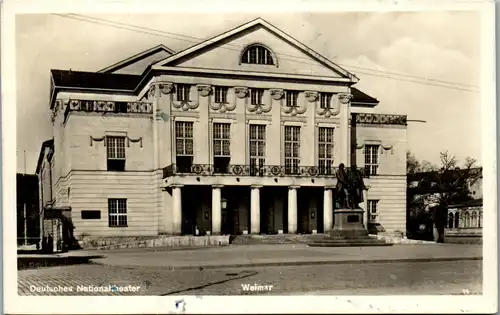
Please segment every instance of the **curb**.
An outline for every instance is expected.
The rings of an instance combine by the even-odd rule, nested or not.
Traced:
[[[311,261],[296,261],[274,262],[252,263],[231,264],[215,265],[190,265],[174,266],[170,265],[160,266],[123,265],[117,265],[91,260],[91,264],[127,268],[160,268],[164,270],[189,270],[218,269],[260,267],[281,267],[292,266],[327,265],[363,264],[370,263],[370,264],[381,263],[421,262],[432,262],[467,261],[482,261],[483,257],[455,257],[453,258],[426,258],[404,259],[383,259],[361,260]]]

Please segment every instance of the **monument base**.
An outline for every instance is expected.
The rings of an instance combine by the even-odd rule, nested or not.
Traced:
[[[363,238],[368,236],[368,232],[365,228],[363,224],[363,216],[364,210],[360,209],[335,209],[334,212],[334,225],[332,231],[330,232],[330,236],[335,237],[342,237],[350,239]]]
[[[386,243],[385,241],[370,237],[368,232],[363,223],[363,216],[364,210],[360,209],[336,209],[334,212],[334,225],[329,237],[325,237],[324,239],[316,240],[312,243],[308,244],[309,246],[324,247],[336,247],[359,246],[391,246],[391,243]]]

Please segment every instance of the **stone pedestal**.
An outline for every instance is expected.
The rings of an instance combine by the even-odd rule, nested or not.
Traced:
[[[308,244],[309,246],[324,247],[346,247],[353,246],[357,247],[366,246],[391,246],[391,244],[373,237],[370,237],[368,231],[365,229],[363,224],[364,210],[360,209],[337,209],[333,211],[334,219],[334,225],[328,236],[321,237]]]
[[[368,231],[364,227],[363,221],[363,217],[364,210],[360,209],[335,209],[334,212],[334,225],[332,231],[330,232],[330,236],[335,237],[341,237],[349,239],[362,238],[368,236]]]

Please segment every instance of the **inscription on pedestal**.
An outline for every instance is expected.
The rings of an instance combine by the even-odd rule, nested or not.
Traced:
[[[349,223],[353,223],[360,222],[359,217],[358,215],[348,215],[347,218],[347,222]]]

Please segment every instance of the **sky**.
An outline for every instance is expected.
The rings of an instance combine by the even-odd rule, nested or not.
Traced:
[[[17,172],[34,173],[42,141],[52,138],[49,104],[50,69],[95,71],[162,43],[176,52],[256,18],[261,17],[324,56],[355,74],[361,80],[354,86],[378,99],[377,113],[407,114],[409,120],[422,120],[426,123],[409,122],[407,135],[409,148],[418,159],[439,163],[439,152],[447,150],[462,162],[469,156],[481,161],[480,54],[480,37],[481,29],[479,13],[470,11],[437,11],[433,12],[341,13],[280,13],[178,14],[80,15],[71,17],[50,14],[30,15],[18,15],[16,19],[17,154]],[[139,32],[111,27],[107,21],[139,26]],[[166,33],[154,32],[145,28],[161,31]],[[81,19],[95,21],[90,23]]]

